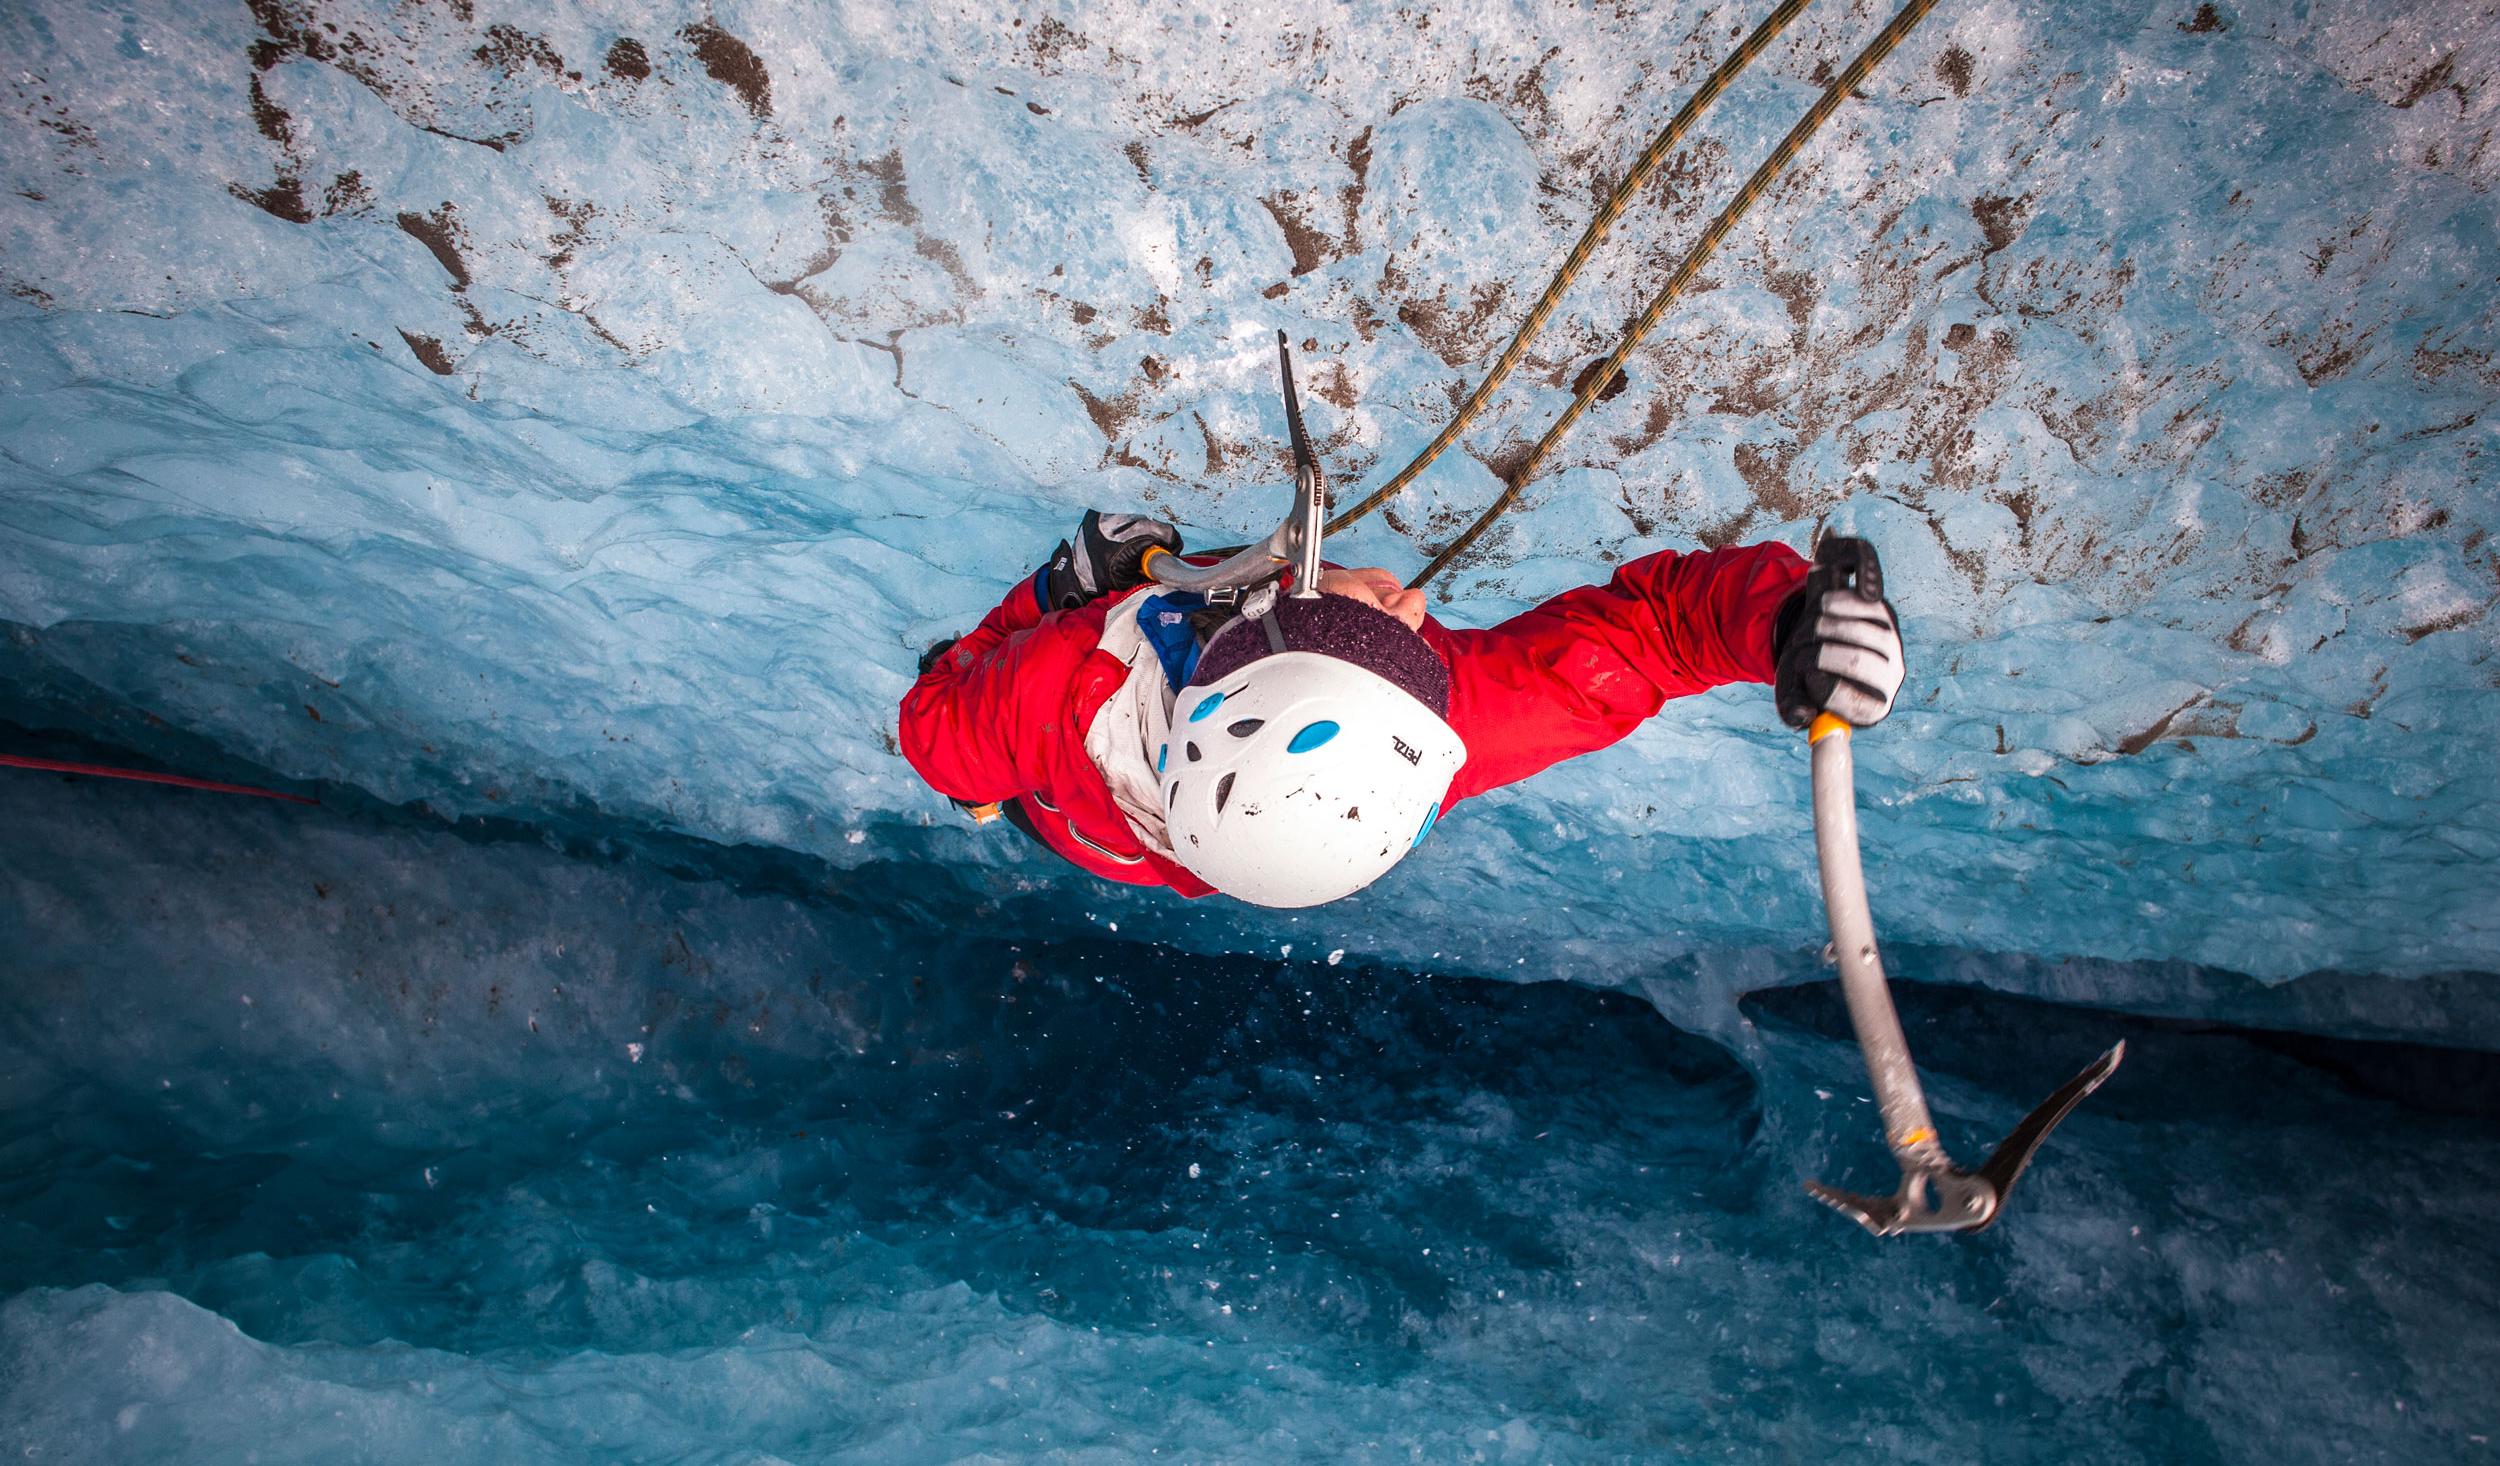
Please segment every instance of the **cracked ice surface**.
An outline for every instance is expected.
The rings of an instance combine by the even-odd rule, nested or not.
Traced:
[[[1273,518],[1281,465],[1268,333],[1300,341],[1335,482],[1376,484],[1441,425],[1621,169],[1751,19],[1698,6],[1231,7],[1218,18],[1130,7],[367,5],[269,0],[247,7],[9,6],[0,217],[0,616],[12,624],[3,716],[148,744],[142,712],[269,767],[455,813],[652,827],[827,859],[936,858],[1209,948],[1305,939],[1380,959],[1623,983],[1680,950],[1810,941],[1816,925],[1802,753],[1751,688],[1679,705],[1627,744],[1470,807],[1375,892],[1303,921],[1094,888],[998,834],[963,831],[890,750],[891,711],[921,645],[963,628],[1088,505],[1153,504],[1213,544]],[[2495,764],[2478,738],[2493,696],[2495,300],[2495,27],[2473,6],[1942,6],[1771,190],[1440,608],[1476,624],[1646,549],[1850,528],[1878,539],[1915,646],[1904,710],[1860,749],[1877,917],[1890,937],[2008,953],[2192,960],[2275,978],[2322,967],[2409,974],[2494,964]],[[1880,16],[1827,2],[1768,50],[1619,229],[1468,446],[1335,552],[1409,571],[1463,522],[1725,195]]]

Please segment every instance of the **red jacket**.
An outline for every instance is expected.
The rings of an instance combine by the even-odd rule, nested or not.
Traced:
[[[1521,780],[1569,757],[1610,746],[1675,698],[1731,682],[1772,680],[1772,624],[1779,602],[1803,580],[1807,566],[1792,550],[1775,543],[1691,553],[1662,551],[1622,565],[1607,585],[1572,589],[1487,630],[1452,630],[1427,617],[1420,631],[1452,671],[1448,720],[1469,751],[1443,806]],[[1044,614],[1029,578],[918,678],[901,705],[900,740],[904,756],[932,787],[949,797],[979,803],[1018,800],[1044,844],[1077,865],[1112,880],[1170,887],[1194,898],[1212,889],[1138,841],[1084,748],[1085,733],[1098,709],[1127,679],[1129,666],[1098,644],[1115,595],[1075,610]]]

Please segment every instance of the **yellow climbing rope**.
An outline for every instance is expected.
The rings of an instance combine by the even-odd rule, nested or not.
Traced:
[[[1435,555],[1409,586],[1423,586],[1460,556],[1514,503],[1549,453],[1580,418],[1715,251],[1736,222],[1780,174],[1840,104],[1929,12],[1935,0],[1910,0],[1845,67],[1718,214],[1627,331],[1615,350],[1581,381],[1568,408],[1509,475],[1503,491],[1466,531]],[[1654,169],[1686,125],[1797,11],[1804,0],[1791,0],[1780,7],[1729,57],[1679,113],[1599,214],[1490,373],[1452,422],[1411,465],[1326,527],[1333,534],[1373,510],[1408,483],[1457,436],[1493,388],[1514,365],[1591,250],[1650,169]]]
[[[1809,0],[1785,0],[1718,65],[1635,162],[1593,218],[1496,362],[1443,430],[1395,477],[1327,524],[1325,533],[1332,535],[1359,520],[1403,489],[1461,434],[1524,355],[1531,340],[1539,333],[1584,264],[1628,205],[1680,143],[1690,127],[1757,55],[1804,9]]]

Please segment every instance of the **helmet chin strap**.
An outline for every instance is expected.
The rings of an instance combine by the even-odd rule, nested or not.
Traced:
[[[1275,579],[1269,579],[1242,595],[1237,615],[1260,626],[1271,653],[1283,653],[1289,648],[1275,613],[1281,590]]]

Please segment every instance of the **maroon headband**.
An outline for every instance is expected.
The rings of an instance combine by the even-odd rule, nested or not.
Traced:
[[[1350,597],[1325,593],[1313,598],[1279,596],[1270,615],[1284,642],[1283,650],[1317,652],[1342,659],[1376,674],[1417,699],[1438,716],[1446,717],[1449,697],[1449,670],[1436,651],[1418,634],[1392,615]],[[1275,652],[1261,626],[1253,619],[1238,617],[1221,627],[1205,646],[1188,685],[1210,685]]]

